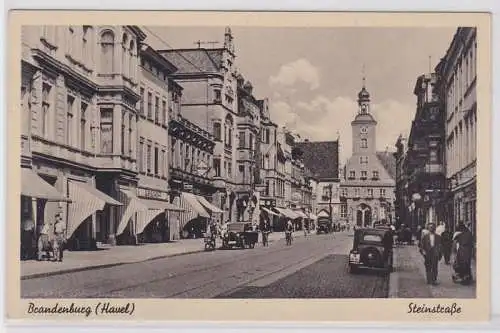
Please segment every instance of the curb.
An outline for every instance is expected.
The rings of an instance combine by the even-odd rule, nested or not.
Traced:
[[[46,277],[65,274],[90,270],[107,268],[129,264],[145,262],[155,260],[172,257],[197,253],[206,251],[203,249],[199,249],[201,250],[196,250],[185,252],[171,254],[153,257],[144,259],[127,261],[108,264],[94,265],[90,266],[65,269],[57,271],[47,272],[41,273],[37,273],[21,276],[21,280],[26,280]]]
[[[393,271],[389,276],[389,285],[388,298],[398,298],[399,290],[399,257],[398,252],[400,252],[396,250],[399,248],[395,247],[393,251]]]
[[[173,257],[191,254],[198,253],[206,251],[202,248],[203,249],[194,250],[190,251],[171,254],[164,255],[143,259],[112,263],[80,267],[71,268],[55,271],[39,273],[35,273],[27,275],[21,276],[21,280],[27,280],[65,274],[86,271],[90,270],[101,269],[124,265],[129,264],[138,263]],[[284,238],[277,238],[279,239],[269,240],[269,244],[270,243],[280,240]]]

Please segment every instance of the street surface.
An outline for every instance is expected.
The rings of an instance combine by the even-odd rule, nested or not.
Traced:
[[[112,267],[64,274],[26,280],[21,280],[21,293],[23,298],[215,298],[379,298],[388,296],[388,278],[369,272],[363,274],[351,275],[347,272],[347,255],[352,243],[352,236],[344,233],[338,233],[334,235],[313,235],[294,239],[292,246],[286,246],[283,239],[272,243],[266,249],[260,244],[253,249],[242,250],[238,249],[196,253]]]

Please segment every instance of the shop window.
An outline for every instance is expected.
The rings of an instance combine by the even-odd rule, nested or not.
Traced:
[[[219,158],[214,158],[213,161],[213,165],[216,177],[220,177],[221,175],[221,162]]]
[[[362,140],[361,138],[361,148],[367,148],[367,139],[363,138]]]

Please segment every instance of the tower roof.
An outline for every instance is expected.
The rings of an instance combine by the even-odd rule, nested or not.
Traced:
[[[365,86],[363,85],[362,89],[361,90],[358,94],[358,98],[361,100],[362,99],[369,99],[370,97],[370,95],[368,91],[367,91]]]

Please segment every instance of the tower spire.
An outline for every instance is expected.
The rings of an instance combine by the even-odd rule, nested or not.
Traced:
[[[362,87],[364,88],[366,87],[366,83],[365,68],[365,64],[363,64],[362,69]]]

